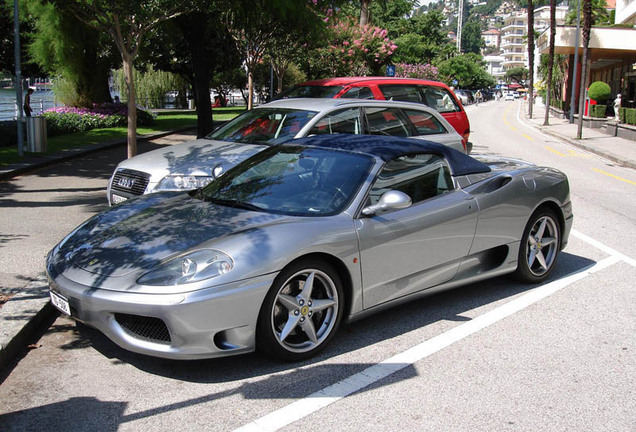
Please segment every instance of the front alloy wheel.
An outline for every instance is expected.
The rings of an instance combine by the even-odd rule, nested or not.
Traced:
[[[307,262],[288,269],[278,276],[266,298],[260,314],[257,332],[257,345],[259,349],[273,356],[290,360],[299,360],[311,357],[324,348],[335,332],[340,322],[343,306],[342,285],[336,272],[329,266],[320,262]]]
[[[518,260],[518,267],[515,274],[518,279],[526,282],[537,283],[546,279],[553,268],[560,251],[560,230],[558,221],[553,211],[546,209],[533,215],[527,225],[522,238]]]

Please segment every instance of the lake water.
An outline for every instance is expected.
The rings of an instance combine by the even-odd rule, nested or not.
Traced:
[[[11,89],[0,89],[0,121],[7,120],[11,120],[15,118],[16,114],[15,106],[16,96],[15,90]],[[33,110],[33,115],[37,115],[41,113],[41,111],[48,109],[56,105],[55,97],[52,91],[35,91],[31,96],[31,106]]]

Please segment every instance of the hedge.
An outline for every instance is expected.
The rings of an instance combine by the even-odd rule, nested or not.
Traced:
[[[590,105],[590,116],[596,118],[604,118],[606,117],[605,112],[606,114],[606,105]]]
[[[636,108],[621,108],[620,111],[620,118],[621,122],[633,125],[636,125]]]

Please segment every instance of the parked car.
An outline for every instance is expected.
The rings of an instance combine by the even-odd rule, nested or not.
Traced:
[[[461,99],[462,103],[462,104],[467,105],[473,104],[475,101],[474,96],[472,92],[468,90],[455,90],[455,95],[456,93],[457,97]]]
[[[402,136],[416,138],[424,138],[466,151],[462,138],[438,112],[424,105],[402,102],[319,99],[288,99],[265,104],[243,114],[205,138],[148,152],[123,161],[117,166],[108,184],[107,197],[111,205],[142,194],[170,190],[190,190],[203,186],[228,168],[269,146],[281,144],[292,139],[318,134],[341,133]]]
[[[178,359],[193,359],[233,355],[258,350],[273,356],[298,361],[315,355],[329,343],[343,320],[353,321],[391,305],[412,301],[423,295],[509,273],[526,282],[539,283],[549,277],[568,238],[573,219],[567,177],[559,171],[509,159],[476,159],[443,145],[400,137],[341,135],[314,136],[269,148],[241,163],[200,190],[189,192],[170,192],[148,195],[112,208],[89,219],[61,241],[47,256],[46,265],[52,303],[62,312],[97,329],[124,349],[148,355]]]
[[[470,127],[468,118],[464,109],[451,89],[442,82],[427,80],[407,78],[383,77],[340,77],[311,81],[295,85],[279,94],[275,99],[306,97],[317,98],[345,98],[387,100],[402,101],[425,104],[439,111],[463,138],[466,146],[470,146],[468,142],[470,134]]]
[[[505,93],[504,98],[505,101],[513,100],[514,101],[515,99],[514,92],[510,91]]]

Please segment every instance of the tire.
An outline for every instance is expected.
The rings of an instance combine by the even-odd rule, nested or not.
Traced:
[[[532,215],[527,224],[522,237],[518,257],[518,265],[514,274],[515,278],[523,282],[534,283],[538,283],[544,281],[550,274],[554,268],[561,248],[561,240],[560,225],[557,217],[553,211],[547,208],[538,210]]]
[[[325,348],[336,332],[342,319],[344,307],[344,297],[341,279],[336,271],[328,264],[315,260],[307,260],[290,266],[278,275],[266,297],[259,314],[256,337],[257,349],[269,356],[290,361],[298,361],[312,357]]]

